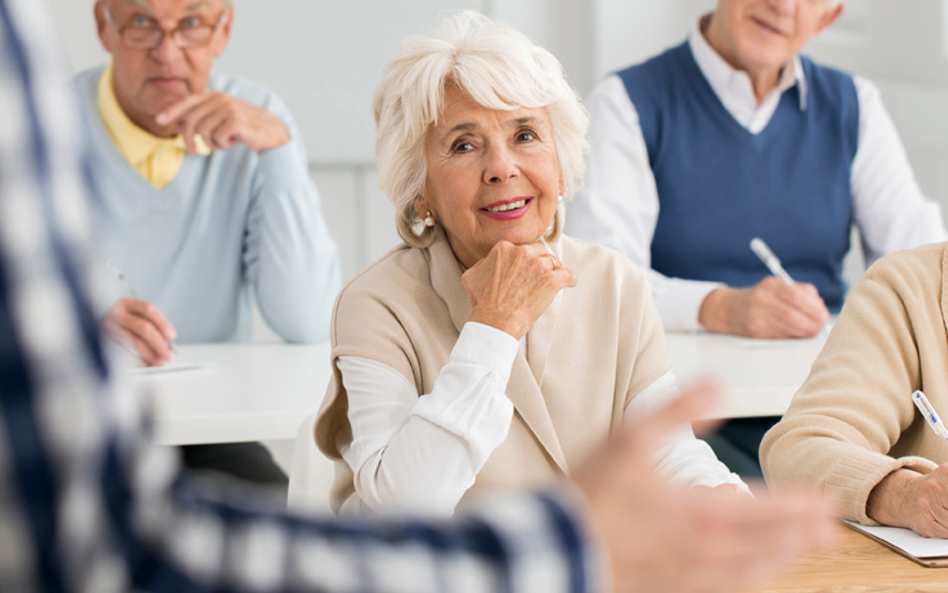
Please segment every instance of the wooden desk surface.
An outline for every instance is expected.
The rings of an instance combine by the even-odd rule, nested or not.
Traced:
[[[948,568],[925,568],[846,527],[840,526],[839,538],[834,546],[826,551],[804,557],[787,573],[771,581],[738,590],[742,593],[759,592],[789,592],[800,593],[833,592],[865,593],[872,592],[907,592],[920,593],[948,592]]]

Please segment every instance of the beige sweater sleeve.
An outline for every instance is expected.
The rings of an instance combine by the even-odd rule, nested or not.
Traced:
[[[918,331],[945,340],[945,329],[938,305],[941,277],[940,266],[901,254],[880,261],[852,291],[842,312],[803,386],[796,394],[786,415],[763,439],[760,454],[765,477],[770,486],[798,485],[817,486],[837,502],[845,518],[866,523],[874,523],[866,514],[866,502],[871,491],[888,473],[905,466],[927,474],[936,464],[916,456],[892,457],[890,452],[916,418],[910,394],[921,386],[921,362],[916,341]]]

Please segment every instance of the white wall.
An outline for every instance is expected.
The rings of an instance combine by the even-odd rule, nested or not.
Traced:
[[[321,190],[323,209],[342,251],[344,272],[347,278],[396,243],[392,209],[378,188],[375,174],[370,99],[377,78],[403,35],[428,30],[441,10],[470,6],[512,24],[558,55],[575,87],[583,94],[610,71],[641,60],[683,40],[701,13],[713,8],[715,0],[371,0],[352,0],[332,3],[307,0],[256,1],[236,0],[235,25],[230,47],[218,65],[223,69],[240,73],[271,86],[286,99],[301,126],[312,161],[311,170]],[[948,103],[947,0],[848,0],[843,18],[805,49],[817,59],[875,79],[899,129],[924,192],[948,205],[948,119],[942,107]],[[69,60],[76,72],[107,59],[95,36],[91,0],[50,0]]]

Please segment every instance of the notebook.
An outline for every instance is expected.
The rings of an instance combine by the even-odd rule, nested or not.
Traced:
[[[849,521],[843,521],[847,526],[889,548],[926,567],[948,567],[948,539],[928,538],[921,536],[909,529],[903,528],[883,526],[869,526]]]

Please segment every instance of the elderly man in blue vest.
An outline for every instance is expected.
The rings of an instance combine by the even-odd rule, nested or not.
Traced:
[[[839,0],[720,0],[712,13],[701,17],[686,41],[649,60],[618,72],[601,82],[586,100],[591,116],[591,148],[586,186],[570,207],[566,229],[571,235],[610,245],[650,271],[650,282],[665,326],[672,330],[701,330],[764,338],[811,337],[819,332],[831,313],[841,308],[846,288],[841,273],[853,223],[859,228],[868,262],[888,252],[947,238],[939,207],[920,193],[901,143],[876,87],[864,79],[817,64],[798,53],[806,42],[834,22],[844,9]],[[718,455],[744,476],[758,475],[757,445],[772,419],[728,423],[717,443]],[[761,237],[772,248],[795,283],[773,277],[748,246],[753,237]],[[733,452],[720,449],[730,443],[738,445]]]
[[[229,42],[234,9],[229,0],[99,0],[93,5],[99,40],[112,57],[110,64],[79,74],[75,82],[90,128],[92,171],[96,174],[102,206],[114,235],[106,243],[116,291],[109,297],[105,325],[110,334],[134,349],[147,365],[162,365],[172,357],[171,343],[250,341],[253,299],[270,327],[290,342],[312,342],[327,339],[332,305],[341,282],[337,250],[321,214],[318,193],[309,176],[303,141],[284,102],[271,91],[254,82],[210,70]],[[255,480],[285,486],[285,477],[258,443],[184,448],[186,465],[211,468]]]

